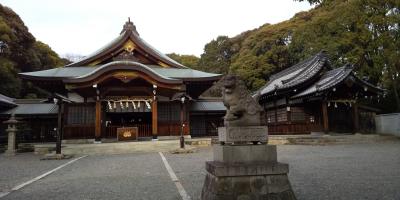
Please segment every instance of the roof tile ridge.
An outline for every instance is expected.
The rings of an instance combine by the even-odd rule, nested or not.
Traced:
[[[342,81],[347,77],[348,77],[353,69],[353,67],[351,64],[347,63],[343,66],[332,70],[337,70],[338,72],[333,75],[328,81],[322,84],[318,84],[317,82],[316,87],[317,91],[322,91],[331,88],[333,84],[334,85]],[[323,86],[324,85],[326,86]]]
[[[325,56],[322,56],[318,54],[310,61],[316,61],[309,64],[309,67],[306,67],[297,74],[297,76],[294,76],[288,79],[282,81],[286,86],[287,82],[289,86],[293,84],[290,84],[290,82],[297,80],[301,78],[306,77],[310,75],[310,73],[306,73],[318,67],[321,67],[322,70],[322,66],[325,65],[326,61],[327,60]],[[320,70],[321,69],[317,70],[320,71]],[[285,81],[286,83],[283,82]]]

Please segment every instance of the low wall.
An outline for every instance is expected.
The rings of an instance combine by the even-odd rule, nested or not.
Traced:
[[[377,133],[392,134],[400,137],[400,113],[393,113],[389,114],[385,114],[377,115],[375,118],[376,125],[376,129]]]

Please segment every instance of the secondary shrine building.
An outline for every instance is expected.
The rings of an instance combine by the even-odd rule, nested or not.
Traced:
[[[323,51],[297,64],[271,76],[269,82],[258,91],[259,102],[264,108],[266,112],[266,119],[270,134],[305,134],[313,132],[326,132],[345,133],[368,132],[375,132],[374,114],[379,110],[362,104],[364,98],[378,102],[379,98],[383,96],[384,90],[373,85],[357,77],[350,64],[334,69],[330,66],[330,62]]]
[[[124,26],[119,36],[110,43],[92,54],[77,62],[61,67],[47,70],[24,73],[20,74],[23,79],[31,81],[37,86],[50,92],[60,105],[59,114],[59,124],[61,124],[63,139],[90,139],[94,138],[98,141],[105,138],[117,138],[117,130],[124,127],[136,127],[139,137],[157,138],[161,136],[169,136],[180,135],[182,128],[185,135],[194,134],[199,136],[206,135],[215,135],[216,127],[221,124],[224,113],[224,108],[221,101],[203,100],[198,97],[221,78],[220,74],[208,73],[188,68],[159,52],[142,39],[139,35],[134,24],[128,20]]]

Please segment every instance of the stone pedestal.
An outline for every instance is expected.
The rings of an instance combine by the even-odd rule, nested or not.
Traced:
[[[288,164],[278,163],[277,160],[276,146],[268,145],[222,146],[217,144],[214,148],[214,161],[206,162],[206,170],[207,172],[201,195],[201,200],[259,200],[263,199],[286,200],[292,200],[296,199],[290,184],[287,174],[289,170]]]
[[[16,130],[17,132],[16,128],[9,128],[6,130],[8,133],[8,144],[6,152],[5,150],[5,155],[10,156],[14,156],[16,153]]]
[[[219,127],[218,130],[218,138],[221,143],[237,143],[252,142],[256,142],[267,143],[268,141],[268,128],[265,126],[249,126],[245,127]]]
[[[260,144],[256,145],[246,144],[240,145],[213,145],[214,160],[206,163],[206,176],[201,195],[201,200],[259,200],[263,199],[286,200],[295,200],[296,198],[287,175],[289,171],[289,165],[277,162],[277,153],[275,145]],[[253,138],[264,139],[260,131],[256,135],[256,137],[242,137],[245,141],[258,141]],[[240,127],[239,132],[251,134],[250,130],[254,129],[254,127],[246,130],[247,127]],[[240,140],[223,136],[222,138],[228,138],[228,142],[235,140],[234,144]],[[227,129],[223,129],[223,134],[229,135]],[[261,128],[255,128],[258,130],[265,130]],[[234,135],[239,131],[235,130]],[[264,132],[266,138],[267,132]],[[219,131],[219,138],[221,136]]]

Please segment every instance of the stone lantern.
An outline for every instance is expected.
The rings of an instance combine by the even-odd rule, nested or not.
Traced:
[[[6,130],[6,131],[8,134],[8,147],[5,153],[5,155],[12,156],[14,156],[16,152],[16,130],[17,132],[16,124],[17,124],[20,122],[15,119],[15,114],[11,114],[11,116],[9,120],[3,122],[3,123],[8,125],[8,127]]]

